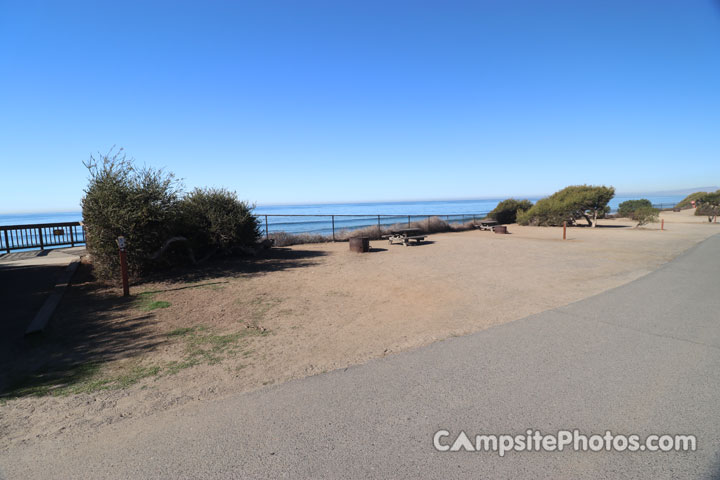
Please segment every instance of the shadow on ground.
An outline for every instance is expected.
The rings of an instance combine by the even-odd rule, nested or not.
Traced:
[[[150,276],[142,283],[154,282],[189,283],[203,281],[210,281],[220,278],[236,278],[267,274],[273,272],[306,267],[316,265],[318,259],[327,255],[326,251],[296,249],[285,247],[278,247],[262,251],[257,257],[242,256],[215,258],[201,263],[197,265],[174,269]]]
[[[26,296],[34,298],[32,308],[23,307],[26,315],[13,314],[3,319],[4,333],[0,339],[0,399],[34,395],[77,392],[75,386],[95,377],[101,365],[114,360],[140,358],[167,340],[167,334],[158,334],[153,313],[137,308],[140,296],[121,297],[117,289],[95,280],[89,264],[81,264],[45,332],[32,336],[23,336],[24,330],[48,294],[47,289],[25,292]],[[153,276],[150,280],[166,284],[165,291],[227,283],[227,278],[260,275],[271,272],[316,265],[316,259],[325,255],[322,251],[279,248],[266,251],[260,258],[225,258],[207,262],[198,266],[167,271]],[[20,268],[12,270],[2,269],[4,281],[9,286],[24,271]],[[53,278],[49,270],[33,274],[45,273],[48,278]],[[136,374],[143,375],[148,373],[140,369]]]
[[[25,330],[52,290],[65,269],[65,265],[39,265],[25,266],[11,265],[0,263],[0,362],[4,361],[12,352],[8,343],[22,337]]]
[[[3,353],[0,359],[0,398],[30,395],[42,395],[50,393],[52,389],[62,389],[78,382],[93,374],[101,364],[114,359],[131,357],[154,348],[162,341],[149,333],[148,325],[151,315],[144,312],[140,314],[130,312],[135,300],[110,294],[105,286],[93,280],[90,265],[82,265],[78,270],[58,309],[44,332],[28,336],[22,334],[0,339],[0,349]]]

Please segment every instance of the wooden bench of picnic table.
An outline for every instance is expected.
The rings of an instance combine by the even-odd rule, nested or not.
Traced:
[[[410,240],[415,240],[416,243],[420,243],[422,241],[427,237],[424,235],[413,235],[421,232],[421,229],[407,228],[409,229],[404,229],[392,231],[390,235],[384,235],[383,238],[387,238],[390,244],[397,242],[402,243],[406,246],[409,244]]]
[[[418,235],[414,236],[410,236],[404,237],[403,245],[408,246],[410,240],[415,240],[416,244],[419,244],[420,242],[425,240],[426,236],[422,235]]]
[[[498,225],[498,222],[494,220],[481,220],[474,224],[475,228],[482,230],[492,231],[494,227],[494,226]]]

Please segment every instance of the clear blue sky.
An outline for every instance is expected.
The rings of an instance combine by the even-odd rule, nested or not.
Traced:
[[[237,191],[242,198],[264,204],[283,203],[491,197],[549,193],[570,183],[612,184],[620,191],[651,191],[720,184],[720,5],[710,0],[536,1],[267,1],[16,1],[0,0],[0,211],[77,209],[87,175],[82,163],[92,153],[120,145],[139,162],[173,171],[189,186],[223,186]]]

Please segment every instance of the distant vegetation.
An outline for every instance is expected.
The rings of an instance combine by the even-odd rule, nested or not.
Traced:
[[[704,196],[709,194],[711,192],[695,192],[690,194],[677,204],[676,204],[675,208],[679,208],[684,209],[692,207],[692,202],[696,200],[696,202]],[[716,194],[720,194],[720,189],[713,193]]]
[[[653,222],[657,222],[660,210],[653,207],[651,202],[646,199],[640,199],[636,200],[630,200],[620,203],[618,210],[618,216],[628,218],[638,222],[637,227]]]
[[[713,193],[707,193],[697,198],[696,203],[697,207],[695,211],[695,216],[707,216],[710,223],[715,217],[720,214],[720,190]]]
[[[499,203],[488,215],[488,217],[494,219],[500,224],[507,224],[516,223],[518,212],[523,212],[529,210],[533,205],[531,201],[527,200],[518,200],[511,198]]]
[[[519,212],[517,216],[518,223],[525,225],[555,226],[562,225],[565,220],[570,224],[575,224],[577,220],[584,218],[590,226],[597,226],[597,218],[603,218],[609,211],[608,203],[614,196],[615,191],[613,187],[581,185],[567,187],[547,197],[540,200],[527,211]]]
[[[649,200],[645,199],[640,199],[636,200],[631,200],[625,201],[619,204],[618,211],[618,216],[626,218],[632,218],[633,213],[638,209],[642,207],[648,207],[652,208],[652,204]]]
[[[256,218],[251,215],[251,206],[239,200],[235,193],[220,189],[201,189],[185,194],[180,183],[172,173],[146,167],[138,168],[119,150],[84,162],[91,175],[81,203],[87,238],[87,246],[97,276],[107,279],[114,277],[119,269],[117,237],[124,236],[127,244],[128,269],[133,277],[139,277],[156,268],[196,260],[196,253],[208,256],[217,253],[231,253],[234,248],[255,244],[260,236]]]

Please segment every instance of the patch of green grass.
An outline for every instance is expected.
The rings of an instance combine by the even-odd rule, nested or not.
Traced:
[[[146,306],[145,310],[151,310],[163,308],[167,308],[171,305],[169,302],[165,301],[154,301]]]
[[[136,365],[122,373],[114,375],[103,375],[101,363],[89,362],[73,366],[64,370],[45,370],[27,375],[15,382],[7,392],[1,395],[5,398],[13,398],[31,396],[62,396],[76,394],[96,392],[102,390],[126,388],[145,378],[157,375],[161,370],[159,366],[142,366]]]
[[[271,309],[282,303],[280,299],[269,297],[265,295],[259,295],[251,300],[238,299],[237,302],[242,305],[247,309],[250,319],[253,324],[256,324],[265,318]]]
[[[179,337],[187,335],[192,333],[197,329],[194,327],[185,327],[181,328],[178,328],[169,332],[167,335],[169,337]]]
[[[164,301],[158,301],[154,299],[155,292],[143,292],[138,295],[135,303],[138,308],[145,311],[150,311],[163,308],[167,308],[171,306],[170,302]]]
[[[114,382],[114,388],[125,388],[132,385],[145,378],[155,376],[159,374],[162,368],[158,366],[136,366],[128,372],[115,377]]]
[[[19,377],[0,396],[0,403],[12,398],[32,396],[61,396],[95,392],[103,390],[122,389],[129,387],[146,378],[162,375],[172,375],[191,367],[202,364],[216,364],[231,356],[240,355],[247,359],[254,351],[247,348],[246,338],[267,335],[268,331],[251,328],[245,328],[239,331],[225,334],[217,334],[207,327],[199,326],[178,328],[167,333],[168,339],[184,344],[184,350],[180,359],[159,365],[140,365],[138,361],[119,367],[118,373],[109,373],[103,369],[103,362],[88,362],[55,369],[44,369]]]
[[[261,332],[256,329],[244,329],[236,332],[225,334],[218,334],[214,333],[204,326],[177,328],[168,333],[169,337],[177,339],[185,344],[184,356],[181,360],[169,362],[164,368],[163,373],[169,375],[175,374],[184,369],[201,364],[217,364],[227,357],[240,354],[247,358],[248,353],[242,340],[252,336],[266,335],[267,331]]]

